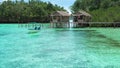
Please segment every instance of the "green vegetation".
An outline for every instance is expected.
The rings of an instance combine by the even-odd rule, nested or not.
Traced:
[[[80,10],[84,10],[91,14],[92,16],[92,21],[99,22],[120,22],[120,0],[76,0],[75,2],[71,7],[72,12],[74,13]]]
[[[9,1],[5,1],[0,4],[0,22],[34,22],[32,21],[39,22],[49,22],[50,20],[49,15],[53,12],[57,10],[62,10],[66,11],[65,10],[64,8],[57,5],[54,5],[49,2],[43,2],[39,0],[30,0],[27,2],[23,1],[25,0],[17,1],[18,0],[14,1],[8,0]]]

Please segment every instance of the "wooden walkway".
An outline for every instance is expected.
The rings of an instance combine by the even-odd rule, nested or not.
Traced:
[[[120,22],[85,22],[81,23],[77,22],[72,22],[72,26],[73,28],[86,27],[120,27]],[[60,23],[56,22],[53,22],[55,23],[51,23],[51,27],[56,28],[70,28],[71,27],[71,23],[67,22],[68,23],[64,22],[58,22]]]
[[[43,25],[44,24],[40,24],[39,23],[35,24],[18,24],[18,27],[21,28],[30,28],[41,27],[42,29]]]

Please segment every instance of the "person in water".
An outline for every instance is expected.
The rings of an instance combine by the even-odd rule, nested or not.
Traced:
[[[38,27],[38,30],[42,29],[40,28],[42,27]]]
[[[35,30],[40,30],[41,28],[42,27],[37,27],[39,28],[35,27]]]
[[[37,27],[35,27],[35,30],[37,30]]]

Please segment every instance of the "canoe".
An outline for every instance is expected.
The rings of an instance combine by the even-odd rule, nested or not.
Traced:
[[[29,30],[28,34],[38,33],[39,32],[41,28],[39,27],[34,27],[36,28],[28,29]]]
[[[37,33],[41,30],[30,30],[29,29],[28,34],[32,34]]]

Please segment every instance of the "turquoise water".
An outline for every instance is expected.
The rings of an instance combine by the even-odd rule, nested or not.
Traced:
[[[5,24],[1,24],[0,27],[0,68],[119,68],[120,66],[120,29],[118,28],[66,28],[62,29],[54,28],[50,28],[46,27],[42,28],[40,32],[32,34],[28,34],[29,30],[26,28],[21,28],[16,24],[10,24],[12,25]]]

